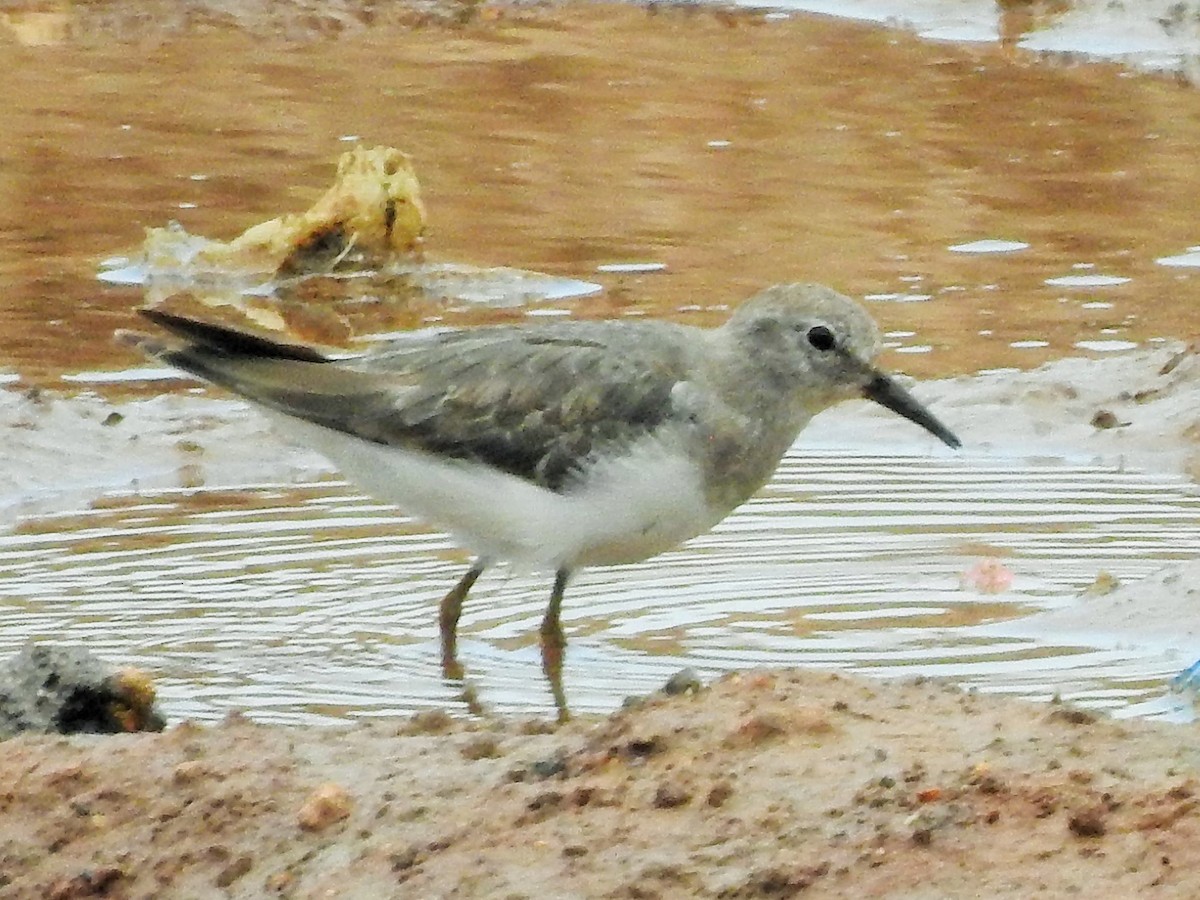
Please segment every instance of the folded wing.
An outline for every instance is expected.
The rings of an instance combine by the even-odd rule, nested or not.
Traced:
[[[672,415],[672,391],[684,375],[684,337],[664,342],[660,329],[652,346],[641,323],[570,323],[541,327],[495,327],[457,331],[395,344],[375,353],[345,361],[330,360],[309,347],[269,340],[232,329],[147,309],[146,316],[185,341],[175,346],[148,336],[126,333],[122,339],[156,358],[271,409],[376,443],[415,449],[450,458],[481,462],[555,491],[567,488],[582,465],[600,448],[631,443],[655,430]]]

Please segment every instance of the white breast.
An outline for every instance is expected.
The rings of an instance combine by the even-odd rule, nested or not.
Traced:
[[[440,458],[426,453],[367,442],[344,433],[275,413],[272,417],[284,433],[326,455],[347,478],[378,499],[384,500],[448,533],[474,554],[489,560],[513,562],[522,567],[553,569],[632,562],[650,557],[711,528],[722,516],[707,508],[699,469],[683,454],[651,436],[633,447],[629,454],[593,465],[580,485],[562,495],[480,464]]]

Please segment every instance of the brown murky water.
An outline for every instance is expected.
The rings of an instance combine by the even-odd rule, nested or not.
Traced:
[[[1194,149],[1200,142],[1200,93],[1168,80],[1097,65],[1058,67],[996,49],[925,43],[901,33],[820,18],[590,5],[489,13],[454,28],[335,5],[318,16],[281,3],[232,16],[153,5],[108,3],[9,13],[0,23],[0,61],[7,82],[0,120],[0,266],[4,364],[30,381],[56,385],[62,372],[130,364],[107,340],[139,297],[93,281],[97,260],[140,244],[142,227],[177,219],[193,232],[226,238],[271,215],[304,208],[330,181],[333,161],[351,140],[402,147],[414,155],[431,213],[430,255],[435,259],[518,266],[603,281],[612,291],[579,303],[591,315],[633,305],[657,314],[731,302],[775,280],[821,279],[857,296],[929,297],[921,302],[877,302],[874,310],[899,349],[887,362],[918,375],[971,371],[1077,353],[1078,341],[1142,341],[1197,332],[1195,270],[1156,264],[1200,242]],[[597,264],[628,260],[664,262],[666,274],[596,277]],[[1026,242],[1030,249],[1006,254],[954,253],[947,248],[984,238]],[[1103,274],[1131,280],[1111,286],[1047,286],[1047,278]]]
[[[1194,153],[1200,142],[1200,93],[1172,81],[1098,65],[1058,67],[995,49],[926,43],[899,33],[820,18],[596,5],[500,11],[464,5],[460,25],[332,3],[311,14],[283,4],[217,14],[214,6],[99,3],[25,8],[0,15],[0,64],[6,74],[0,117],[0,367],[25,383],[75,390],[72,373],[137,364],[108,340],[140,301],[139,291],[96,282],[98,261],[138,246],[143,228],[177,220],[193,233],[227,238],[272,215],[306,207],[330,182],[334,159],[353,142],[399,146],[414,156],[431,216],[430,258],[526,268],[605,283],[606,294],[572,302],[583,315],[641,312],[699,318],[773,281],[814,279],[870,300],[892,346],[885,363],[918,375],[947,375],[1198,334],[1196,268],[1158,263],[1200,244]],[[1190,661],[1173,648],[1154,655],[995,637],[986,623],[1070,598],[1104,569],[1129,578],[1196,553],[1200,521],[1194,484],[1100,470],[972,459],[908,461],[811,453],[789,459],[772,488],[714,533],[645,565],[583,574],[570,595],[568,689],[576,709],[611,709],[624,693],[651,689],[686,661],[709,673],[744,665],[810,663],[879,672],[920,671],[1037,697],[1059,689],[1086,702],[1156,712],[1165,676]],[[139,494],[31,522],[0,538],[0,647],[6,653],[29,637],[74,640],[159,671],[173,711],[208,719],[235,705],[281,721],[392,713],[454,699],[435,667],[433,606],[463,564],[447,542],[335,483],[248,486],[245,492]],[[545,708],[532,635],[545,598],[542,581],[514,576],[482,583],[464,618],[465,653],[489,700],[508,709]],[[1010,553],[1020,588],[1000,602],[960,590],[970,540]],[[665,262],[663,274],[598,275],[597,265],[628,261]],[[949,248],[984,240],[1024,242],[1026,250],[970,254]]]

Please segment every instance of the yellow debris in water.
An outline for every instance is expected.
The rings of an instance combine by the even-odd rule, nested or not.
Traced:
[[[218,273],[232,275],[264,274],[295,275],[335,271],[343,263],[357,267],[376,267],[400,257],[410,257],[419,249],[425,226],[425,211],[421,200],[418,180],[409,156],[391,147],[355,148],[341,156],[331,188],[306,212],[281,216],[253,226],[230,242],[193,237],[178,226],[148,229],[144,247],[145,262],[151,271],[187,274]]]

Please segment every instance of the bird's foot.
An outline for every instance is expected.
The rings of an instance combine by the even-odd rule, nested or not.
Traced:
[[[541,645],[542,667],[550,687],[557,712],[558,723],[564,723],[571,718],[562,681],[562,677],[565,643],[560,628],[554,633],[548,634],[543,629]]]
[[[442,634],[442,667],[443,677],[449,680],[461,682],[465,674],[464,668],[458,660],[455,635]]]
[[[556,711],[556,719],[559,724],[568,722],[571,716],[562,680],[561,654],[556,664],[557,668],[543,660],[543,666],[551,692]]]

